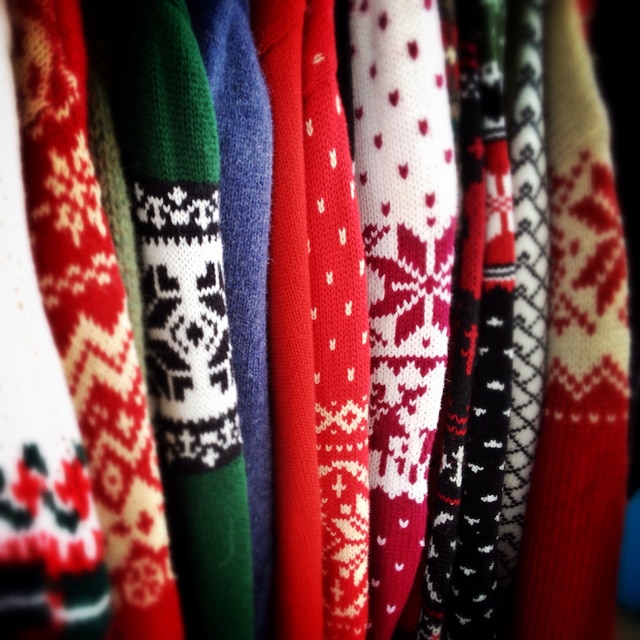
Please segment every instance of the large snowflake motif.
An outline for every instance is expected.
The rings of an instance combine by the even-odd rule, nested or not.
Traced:
[[[571,233],[560,221],[552,230],[552,263],[557,266],[552,271],[551,285],[561,303],[554,307],[554,323],[559,332],[573,322],[577,322],[590,333],[594,328],[585,311],[580,308],[568,292],[592,289],[594,296],[594,307],[598,316],[602,316],[614,303],[627,277],[626,254],[613,174],[608,165],[590,161],[590,154],[586,152],[580,155],[580,160],[564,175],[552,175],[552,213],[559,221],[563,215],[568,215],[579,223],[580,233]],[[576,183],[585,176],[582,187],[576,195]],[[577,261],[577,269],[570,269],[571,261]]]
[[[434,324],[442,323],[444,329],[447,325],[450,301],[448,297],[440,290],[451,270],[452,262],[449,258],[452,250],[454,230],[454,225],[449,225],[442,238],[435,242],[435,272],[430,274],[427,265],[427,241],[422,240],[403,224],[397,226],[397,259],[392,257],[369,255],[368,260],[369,266],[384,282],[384,296],[370,306],[370,314],[373,319],[392,315],[396,316],[394,342],[397,347],[418,329],[425,325],[428,298],[432,301]]]

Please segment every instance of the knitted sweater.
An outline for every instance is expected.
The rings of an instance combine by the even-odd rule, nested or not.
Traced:
[[[302,66],[303,21],[306,4],[304,0],[273,0],[266,2],[256,0],[252,6],[252,25],[261,64],[271,99],[274,133],[274,150],[270,260],[268,276],[268,324],[274,469],[275,554],[274,565],[274,636],[282,640],[319,639],[323,633],[321,510],[315,423],[314,357],[310,286],[303,135]]]
[[[444,624],[444,636],[450,638],[494,638],[498,633],[497,544],[511,400],[511,388],[514,277],[515,271],[515,247],[511,179],[503,102],[502,74],[500,64],[504,24],[502,18],[504,3],[477,0],[480,56],[482,62],[480,93],[482,103],[483,133],[485,147],[486,235],[477,348],[477,361],[474,374],[472,403],[462,480],[463,490],[458,531],[458,542]]]
[[[516,577],[514,636],[524,640],[546,637],[581,638],[587,637],[614,638],[616,580],[625,504],[627,459],[629,329],[627,317],[627,276],[625,247],[609,152],[610,131],[574,0],[548,2],[545,14],[547,76],[546,80],[547,146],[550,174],[551,276],[547,374],[542,422]]]
[[[444,57],[437,3],[411,2],[400,7],[378,0],[360,2],[352,7],[350,23],[354,52],[352,60],[354,92],[356,177],[367,260],[372,368],[369,426],[370,437],[371,533],[370,566],[370,638],[389,638],[407,600],[425,541],[427,514],[427,475],[443,390],[449,333],[449,315],[457,193],[452,128],[444,72]]]
[[[303,49],[304,140],[309,262],[314,346],[314,378],[317,444],[321,493],[323,558],[324,637],[351,640],[365,637],[368,608],[368,562],[369,540],[368,411],[370,375],[370,357],[364,251],[360,226],[360,218],[344,111],[337,84],[333,8],[333,0],[311,0],[305,15]]]
[[[150,1],[108,6],[113,38],[114,76],[125,171],[134,200],[134,218],[141,246],[148,377],[154,408],[153,420],[158,434],[174,560],[188,637],[248,638],[253,636],[252,572],[246,482],[226,305],[218,187],[220,167],[216,122],[206,74],[184,1]],[[127,13],[129,19],[123,21],[117,8]]]
[[[514,298],[512,405],[510,418],[498,546],[499,555],[498,574],[502,586],[509,587],[516,565],[542,414],[547,336],[547,310],[550,258],[545,129],[543,114],[542,21],[544,2],[540,0],[523,0],[514,6],[513,43],[513,100],[508,114],[510,151],[514,196],[514,215],[516,227],[516,264]]]
[[[0,159],[0,296],[3,308],[0,317],[0,625],[3,637],[14,638],[71,636],[81,638],[97,638],[106,632],[111,612],[108,581],[104,560],[104,538],[98,522],[79,430],[60,361],[43,308],[29,242],[21,168],[19,129],[15,90],[9,54],[10,42],[7,10],[3,0],[0,4],[0,137],[3,147]]]
[[[422,607],[420,613],[420,638],[440,638],[455,556],[462,494],[462,473],[465,462],[465,449],[470,418],[479,316],[483,257],[485,245],[486,221],[484,154],[480,92],[479,56],[477,40],[477,9],[471,0],[459,0],[456,5],[460,52],[460,127],[461,179],[464,190],[462,223],[457,246],[457,264],[454,276],[454,296],[451,315],[452,336],[443,405],[439,426],[441,439],[437,458],[432,465],[432,477],[437,488],[431,513],[426,567],[421,582]]]
[[[45,308],[63,365],[87,452],[98,514],[105,532],[106,556],[114,592],[114,632],[128,638],[163,633],[170,638],[181,638],[182,630],[175,585],[170,563],[164,502],[153,435],[148,416],[145,389],[135,350],[125,294],[106,217],[100,203],[100,191],[87,145],[86,55],[79,3],[53,0],[20,1],[12,4],[16,38],[14,62],[18,88],[27,205],[34,257]]]

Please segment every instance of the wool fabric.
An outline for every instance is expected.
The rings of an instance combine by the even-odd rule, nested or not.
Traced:
[[[315,423],[314,354],[309,266],[305,171],[303,137],[304,133],[302,87],[302,43],[305,0],[274,0],[267,3],[256,0],[252,5],[252,27],[271,101],[274,132],[274,148],[270,260],[268,274],[268,332],[273,440],[275,537],[273,635],[281,640],[320,639],[323,634],[322,528]]]
[[[509,428],[501,514],[498,535],[498,575],[501,586],[506,587],[510,585],[516,565],[542,414],[547,338],[548,297],[550,258],[548,198],[547,189],[545,125],[543,114],[543,0],[525,0],[512,6],[516,17],[512,23],[514,71],[513,101],[509,115],[509,146],[513,187],[516,263],[514,301],[512,400]]]
[[[87,22],[91,15],[91,5],[86,1],[83,5],[83,17],[88,48],[89,67],[88,72],[88,84],[89,148],[100,188],[101,203],[107,217],[114,244],[118,264],[127,296],[127,307],[132,327],[139,364],[144,378],[146,374],[144,353],[143,305],[140,279],[141,265],[131,213],[131,204],[123,172],[120,148],[116,135],[108,87],[108,61],[99,39],[91,36],[95,33]]]
[[[271,203],[273,145],[271,113],[269,98],[258,60],[249,21],[248,0],[188,0],[187,4],[206,70],[217,119],[221,161],[220,194],[220,224],[224,253],[224,266],[231,342],[233,346],[233,366],[238,388],[238,412],[244,445],[251,530],[255,624],[256,638],[264,637],[270,627],[269,622],[273,564],[273,493],[271,428],[269,410],[267,368],[267,327],[266,292]]]
[[[323,557],[324,638],[365,638],[368,613],[369,490],[368,457],[368,418],[370,371],[367,289],[363,240],[345,116],[336,78],[337,64],[335,49],[333,0],[311,0],[306,11],[303,36],[303,101],[305,169],[309,263],[315,367],[314,371],[317,444],[321,495]]]
[[[0,163],[0,296],[3,302],[0,324],[0,513],[0,629],[6,638],[57,637],[97,638],[106,633],[111,613],[108,576],[104,562],[104,536],[98,522],[79,430],[58,354],[45,316],[29,243],[21,165],[18,115],[10,57],[10,27],[6,4],[0,2],[0,137],[3,147]]]
[[[441,637],[446,604],[456,551],[456,542],[462,495],[462,482],[468,427],[470,418],[481,292],[486,226],[484,151],[480,94],[479,57],[476,31],[477,7],[467,0],[459,0],[456,4],[459,41],[461,178],[464,191],[461,228],[457,242],[457,261],[454,273],[454,292],[451,316],[452,337],[439,430],[441,434],[437,456],[431,464],[435,474],[435,503],[431,511],[425,571],[421,577],[420,638],[435,639]]]
[[[587,637],[614,638],[616,580],[626,499],[630,335],[627,316],[627,274],[625,245],[610,156],[610,130],[575,1],[562,0],[545,5],[545,87],[547,150],[550,173],[551,276],[547,371],[542,421],[517,570],[513,628],[513,635],[524,640],[546,637],[581,638]]]
[[[511,388],[514,278],[515,272],[515,244],[511,178],[504,112],[502,106],[503,88],[500,64],[504,5],[500,2],[486,3],[478,1],[480,55],[482,66],[480,89],[485,147],[486,217],[486,236],[477,348],[477,364],[474,372],[472,405],[462,478],[463,488],[458,531],[458,543],[443,627],[443,636],[451,638],[494,638],[498,634],[497,542],[511,401]]]
[[[124,22],[114,6],[108,7],[112,25],[114,69],[125,172],[134,196],[134,218],[141,247],[149,388],[155,407],[153,419],[159,441],[174,562],[188,638],[252,638],[253,631],[252,574],[247,493],[225,293],[219,193],[220,163],[216,121],[205,70],[185,3],[147,1],[127,8],[129,19]]]
[[[370,573],[370,638],[390,638],[411,590],[425,540],[427,516],[427,475],[442,397],[447,356],[457,193],[455,159],[439,15],[436,3],[410,2],[401,8],[383,0],[358,2],[351,7],[350,29],[354,51],[352,61],[354,92],[356,182],[361,211],[367,266],[371,344],[370,454],[371,518]]]
[[[126,637],[163,634],[174,639],[183,635],[169,553],[163,496],[152,429],[148,417],[145,388],[136,354],[123,285],[88,146],[85,48],[79,3],[35,0],[11,3],[16,40],[14,62],[18,89],[27,208],[35,262],[44,304],[63,366],[88,456],[96,507],[105,533],[106,559],[112,584],[114,608],[113,633]]]

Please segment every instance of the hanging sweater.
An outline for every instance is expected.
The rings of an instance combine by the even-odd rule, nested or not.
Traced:
[[[344,111],[336,78],[337,63],[334,31],[333,0],[311,0],[305,14],[303,46],[303,99],[305,167],[309,261],[314,347],[314,372],[316,427],[322,510],[324,637],[351,640],[365,637],[368,611],[368,562],[369,540],[368,410],[370,375],[367,292],[364,251],[360,226],[360,218]]]
[[[323,631],[321,512],[315,425],[314,358],[311,307],[303,136],[304,129],[302,107],[302,43],[305,0],[274,0],[267,2],[256,0],[252,5],[252,25],[261,64],[271,99],[274,133],[274,151],[270,259],[268,275],[268,332],[273,440],[275,535],[273,633],[279,640],[321,639]]]
[[[60,361],[43,308],[29,242],[21,168],[19,128],[14,82],[10,60],[9,20],[5,3],[0,2],[0,137],[3,147],[0,159],[0,296],[2,303],[0,322],[0,627],[3,637],[12,638],[73,636],[79,638],[98,638],[106,633],[111,611],[107,573],[104,563],[104,536],[99,526],[80,434]]]
[[[544,0],[522,0],[513,6],[515,16],[512,34],[516,40],[513,47],[513,99],[509,114],[509,139],[514,201],[516,264],[514,298],[512,405],[510,418],[498,546],[498,576],[502,587],[509,587],[516,566],[541,418],[546,358],[550,243],[546,164],[546,145],[543,113],[542,20]]]
[[[18,88],[26,195],[33,252],[44,304],[62,362],[87,453],[98,514],[105,532],[106,558],[114,591],[114,633],[132,638],[161,632],[174,639],[183,636],[169,552],[163,497],[152,430],[148,418],[145,389],[136,354],[123,285],[87,144],[86,58],[79,2],[33,0],[12,3],[16,40],[14,64]]]
[[[134,221],[141,246],[149,391],[154,402],[153,420],[159,439],[174,562],[188,638],[251,638],[253,634],[252,573],[246,481],[226,305],[218,187],[220,166],[216,121],[204,67],[184,2],[150,0],[126,7],[128,20],[120,19],[126,5],[107,6],[112,23],[114,78],[125,170],[134,200]]]
[[[370,559],[370,638],[390,638],[410,592],[425,541],[427,514],[427,475],[442,397],[449,333],[449,316],[457,194],[455,159],[439,17],[436,3],[413,2],[399,7],[380,0],[363,0],[352,7],[350,25],[354,52],[352,60],[354,92],[356,178],[367,260],[372,370],[369,428],[370,438],[371,532]]]
[[[574,0],[548,2],[545,14],[546,105],[550,195],[551,265],[550,309],[546,384],[542,421],[517,571],[513,632],[521,640],[548,637],[579,638],[614,638],[616,583],[626,494],[628,405],[629,397],[628,370],[630,350],[627,311],[627,278],[625,245],[610,158],[610,131]]]
[[[449,595],[447,599],[443,633],[447,638],[495,638],[498,632],[497,543],[511,399],[513,300],[515,264],[515,246],[510,167],[504,115],[501,65],[504,3],[478,1],[480,58],[483,62],[480,86],[485,147],[486,235],[477,348],[477,361],[474,373],[472,406],[462,478],[463,490],[458,531],[458,542]]]
[[[465,462],[465,449],[470,418],[482,278],[482,264],[485,245],[486,219],[484,156],[480,94],[479,56],[477,40],[477,9],[472,0],[459,0],[456,4],[459,40],[460,92],[460,129],[461,179],[464,190],[462,223],[457,246],[457,262],[454,278],[455,289],[451,315],[452,337],[443,404],[439,427],[441,440],[436,460],[432,464],[432,477],[436,487],[434,505],[429,517],[430,527],[425,571],[421,577],[420,637],[435,640],[441,636],[447,598],[455,556],[462,492],[462,475]]]
[[[272,450],[267,381],[266,286],[272,179],[273,136],[269,98],[257,57],[250,29],[247,0],[188,0],[187,4],[206,70],[217,118],[221,160],[220,195],[220,224],[224,253],[224,266],[231,341],[233,346],[233,366],[238,388],[238,411],[245,455],[251,531],[256,637],[264,637],[269,629],[273,563],[273,507]]]

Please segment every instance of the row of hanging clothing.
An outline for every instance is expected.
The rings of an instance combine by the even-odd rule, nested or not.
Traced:
[[[0,0],[0,293],[3,303],[0,337],[0,628],[12,638],[226,638],[331,639],[612,638],[627,475],[630,329],[627,308],[627,256],[610,153],[609,125],[590,57],[587,4],[573,0],[413,0],[402,4],[379,0],[148,0],[102,3],[52,0]]]

